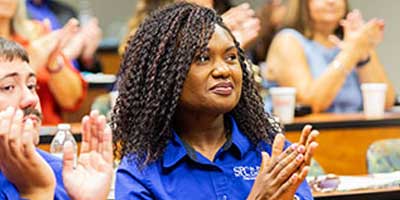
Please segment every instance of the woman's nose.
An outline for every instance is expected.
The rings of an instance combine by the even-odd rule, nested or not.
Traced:
[[[226,63],[220,62],[221,63],[216,63],[216,64],[215,68],[213,72],[213,76],[216,78],[227,78],[229,77],[231,72],[229,67]]]

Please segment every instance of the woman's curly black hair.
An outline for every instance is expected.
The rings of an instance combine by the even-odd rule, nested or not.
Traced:
[[[239,61],[243,71],[243,83],[241,97],[235,108],[227,114],[233,116],[240,130],[256,145],[263,141],[271,143],[276,134],[280,130],[278,124],[272,120],[268,114],[264,112],[262,99],[258,94],[257,90],[245,61],[244,53],[239,44],[214,10],[188,3],[177,3],[169,6],[150,15],[139,27],[136,33],[128,42],[119,73],[120,78],[118,84],[119,95],[116,101],[112,116],[113,140],[116,156],[121,159],[127,155],[129,160],[134,159],[136,163],[143,166],[158,159],[163,153],[168,142],[173,136],[171,129],[174,116],[189,68],[195,57],[205,51],[217,24],[227,30],[232,37],[239,54]]]

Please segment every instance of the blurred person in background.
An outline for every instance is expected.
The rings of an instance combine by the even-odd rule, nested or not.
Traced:
[[[390,108],[394,102],[394,90],[384,70],[384,66],[380,63],[376,51],[376,47],[383,40],[384,20],[374,19],[365,22],[360,11],[356,10],[348,12],[349,6],[347,0],[293,0],[289,2],[286,22],[287,28],[278,33],[271,44],[266,63],[268,68],[263,72],[263,76],[270,82],[275,82],[281,86],[296,87],[297,102],[311,106],[314,112],[357,112],[362,110],[362,96],[360,88],[361,83],[374,82],[387,83],[386,101],[385,108]]]
[[[0,37],[0,199],[58,199],[106,199],[109,190],[113,173],[112,137],[110,128],[106,126],[105,116],[101,116],[95,111],[91,112],[89,116],[85,116],[82,120],[82,142],[79,158],[75,158],[72,143],[65,143],[63,160],[35,147],[39,142],[40,129],[42,122],[42,117],[37,90],[38,81],[35,72],[29,64],[29,59],[26,51],[17,43]]]
[[[264,0],[264,2],[257,11],[257,16],[260,20],[260,26],[261,28],[255,42],[253,42],[247,52],[247,54],[254,64],[261,65],[265,62],[269,48],[273,38],[280,28],[282,28],[283,23],[287,10],[287,1],[277,0]]]
[[[220,0],[216,1],[212,0],[188,0],[187,2],[195,3],[206,7],[213,8],[220,14],[224,22],[231,30],[240,43],[241,47],[246,49],[256,38],[260,29],[260,22],[258,18],[256,18],[254,10],[251,9],[249,3],[244,3],[234,7],[230,0]],[[129,37],[133,35],[140,24],[151,12],[158,8],[160,8],[171,3],[176,2],[183,1],[181,0],[139,0],[136,6],[135,14],[129,21],[129,25],[128,32],[127,36],[123,39],[120,45],[119,50],[120,54],[122,55],[127,42]]]
[[[98,72],[102,72],[101,64],[95,54],[101,40],[102,32],[99,26],[97,18],[90,16],[83,16],[86,17],[91,17],[84,21],[80,21],[81,25],[76,33],[72,37],[71,39],[62,50],[66,57],[74,61],[73,63],[76,68],[81,71]],[[32,19],[43,21],[47,18],[51,23],[51,29],[56,30],[60,29],[72,18],[78,19],[79,15],[71,6],[56,0],[26,0],[26,4],[28,16]]]
[[[56,124],[62,121],[61,116],[61,110],[72,111],[78,109],[86,94],[87,85],[79,73],[72,65],[71,60],[64,55],[62,50],[70,41],[76,33],[78,28],[78,22],[71,18],[64,27],[56,31],[51,31],[51,23],[47,20],[43,23],[26,19],[25,0],[0,0],[0,36],[17,42],[21,44],[27,49],[31,62],[30,66],[33,68],[37,76],[38,82],[37,86],[43,113],[43,124]]]

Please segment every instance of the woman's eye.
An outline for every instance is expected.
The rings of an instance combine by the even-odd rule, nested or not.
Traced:
[[[228,62],[229,61],[235,61],[237,59],[237,55],[233,54],[229,55],[227,57]]]
[[[208,55],[202,55],[197,58],[197,62],[201,64],[204,63],[208,62],[210,59]]]

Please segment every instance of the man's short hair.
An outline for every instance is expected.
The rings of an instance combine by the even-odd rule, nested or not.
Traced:
[[[23,47],[17,43],[13,41],[8,40],[4,38],[0,37],[0,59],[4,59],[7,61],[12,61],[16,59],[21,59],[21,60],[26,62],[29,63],[29,58],[27,53]]]

